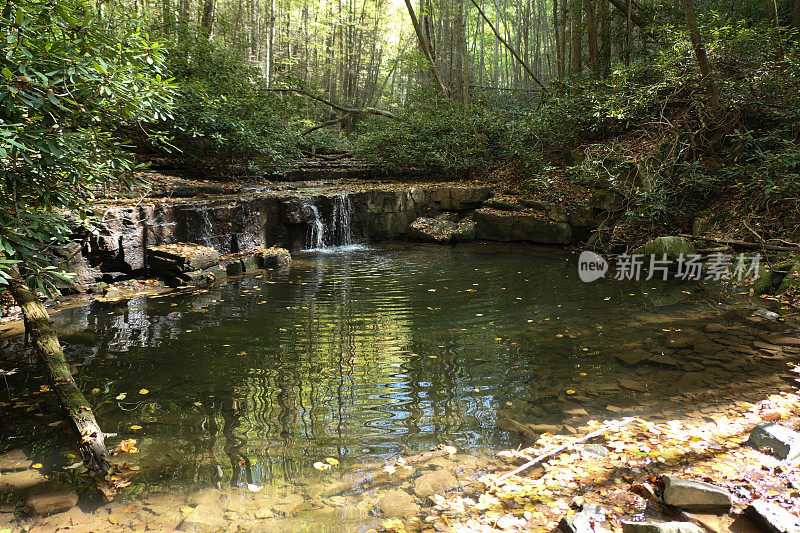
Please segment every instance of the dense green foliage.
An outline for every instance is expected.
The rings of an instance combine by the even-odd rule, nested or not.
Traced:
[[[173,48],[167,66],[178,87],[176,96],[174,118],[163,124],[171,134],[180,169],[201,176],[224,176],[261,173],[284,163],[288,158],[299,156],[299,106],[296,100],[284,98],[268,90],[257,69],[248,65],[241,54],[224,50],[200,35]]]
[[[96,191],[116,180],[131,182],[137,167],[124,140],[114,133],[122,126],[169,119],[170,113],[170,81],[162,74],[164,49],[133,25],[121,22],[115,26],[97,21],[86,4],[77,0],[53,3],[28,0],[5,4],[0,16],[3,39],[0,60],[0,174],[0,249],[5,259],[0,269],[0,283],[6,283],[6,265],[20,263],[36,287],[45,291],[52,287],[52,277],[44,274],[60,275],[50,263],[49,250],[66,242],[74,229],[69,221],[76,216],[83,220],[88,214],[87,203]]]

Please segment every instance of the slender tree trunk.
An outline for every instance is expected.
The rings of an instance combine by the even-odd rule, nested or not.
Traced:
[[[554,31],[556,54],[557,76],[561,78],[565,75],[564,62],[564,51],[562,47],[562,42],[564,38],[562,25],[561,24],[561,15],[559,9],[559,0],[553,0],[553,13]]]
[[[71,423],[79,438],[79,448],[84,464],[96,477],[101,489],[109,500],[113,497],[114,491],[105,481],[105,476],[109,474],[110,465],[108,460],[109,454],[105,444],[105,435],[100,428],[89,405],[88,401],[76,385],[65,358],[53,324],[39,298],[33,293],[14,267],[8,270],[11,276],[8,286],[8,290],[22,311],[26,330],[31,339],[38,358],[46,368],[54,391],[60,404]]]
[[[590,64],[590,70],[593,78],[600,78],[598,46],[597,29],[595,18],[595,4],[596,0],[584,0],[585,4],[588,38],[588,45]]]
[[[204,0],[201,21],[201,26],[204,37],[209,38],[212,34],[214,20],[215,0]]]
[[[540,86],[545,90],[545,87],[535,74],[531,68],[508,43],[501,35],[480,7],[475,0],[471,0],[472,4],[477,8],[479,12],[495,35],[498,41],[504,45],[504,46],[511,54],[522,66],[531,78]]]
[[[711,70],[706,51],[702,41],[696,21],[693,4],[692,0],[682,0],[687,27],[689,31],[695,54],[703,79],[712,111],[718,110],[721,106],[717,89],[711,74]]]
[[[603,77],[607,77],[610,73],[611,65],[612,45],[610,31],[610,21],[611,15],[608,8],[609,7],[608,0],[600,0],[600,36],[601,38],[600,53],[601,73]]]
[[[572,0],[570,8],[571,44],[571,73],[580,75],[582,71],[582,46],[583,27],[581,23],[582,13],[581,4],[581,0]]]
[[[427,40],[424,36],[421,29],[417,18],[410,0],[405,0],[411,21],[418,39],[419,45],[423,52],[429,63],[433,78],[438,88],[443,95],[447,96],[448,92],[439,75],[434,58],[428,44]]]

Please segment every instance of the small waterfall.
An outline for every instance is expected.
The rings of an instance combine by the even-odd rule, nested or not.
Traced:
[[[352,206],[349,196],[345,194],[341,194],[334,199],[334,206],[332,220],[332,232],[335,243],[341,246],[348,246],[352,245],[352,236],[350,218]]]
[[[331,213],[330,220],[327,224],[321,215],[318,206],[310,202],[305,205],[308,211],[308,228],[306,240],[306,248],[318,251],[330,251],[346,249],[351,249],[356,246],[353,242],[351,223],[352,204],[348,194],[340,194],[333,199],[333,207]]]
[[[312,204],[308,204],[308,207],[312,216],[311,224],[310,225],[306,244],[308,248],[315,249],[321,249],[325,248],[325,225],[321,219],[319,211],[316,205]]]
[[[206,246],[215,247],[215,240],[213,229],[213,224],[208,213],[208,209],[204,207],[199,209],[202,214],[202,226],[200,229],[200,243]]]

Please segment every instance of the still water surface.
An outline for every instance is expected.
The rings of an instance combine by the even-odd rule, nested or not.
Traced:
[[[69,358],[77,365],[78,382],[95,403],[104,430],[139,439],[141,473],[132,482],[191,487],[297,480],[314,473],[312,463],[327,457],[337,458],[344,468],[423,450],[444,442],[469,451],[518,444],[520,436],[497,429],[500,417],[541,424],[582,423],[572,405],[594,418],[608,418],[607,406],[657,402],[658,394],[683,372],[677,369],[637,371],[615,359],[614,353],[640,346],[663,329],[719,319],[722,307],[718,294],[697,291],[692,284],[602,281],[587,285],[578,279],[574,256],[532,247],[390,245],[298,254],[290,271],[234,279],[213,288],[63,311],[58,316]],[[621,388],[615,383],[624,374],[642,385],[637,392]]]

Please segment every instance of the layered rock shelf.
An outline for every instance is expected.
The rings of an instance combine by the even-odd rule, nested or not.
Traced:
[[[310,232],[323,221],[335,222],[345,197],[348,219],[354,238],[362,242],[412,239],[443,243],[478,240],[507,242],[516,241],[546,244],[563,244],[588,239],[594,230],[616,219],[619,215],[618,206],[607,194],[595,194],[583,206],[569,207],[517,201],[497,195],[491,187],[472,184],[383,185],[351,187],[341,186],[326,188],[316,183],[316,187],[299,188],[283,185],[227,194],[214,191],[191,197],[153,198],[130,205],[118,202],[108,205],[96,233],[85,235],[62,251],[65,267],[75,272],[77,285],[87,287],[100,281],[110,283],[142,275],[149,270],[167,268],[157,247],[182,243],[193,243],[210,248],[220,255],[239,254],[276,246],[292,250],[314,247],[309,241]],[[172,272],[184,275],[211,267],[191,266],[190,270]]]

